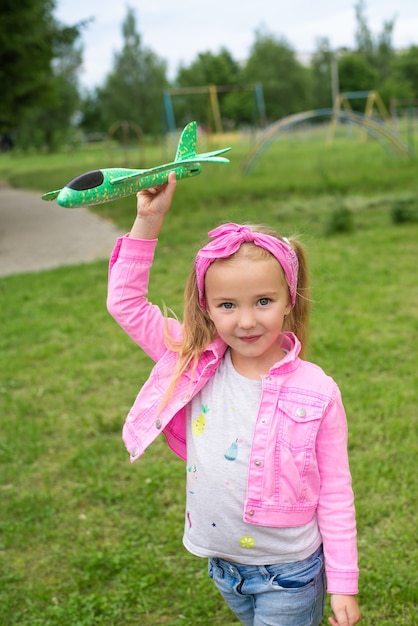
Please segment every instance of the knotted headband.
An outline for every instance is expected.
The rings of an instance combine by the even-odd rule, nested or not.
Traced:
[[[292,247],[284,241],[272,236],[252,231],[248,226],[244,226],[233,223],[228,223],[215,228],[207,234],[214,239],[200,249],[195,258],[195,265],[200,305],[205,311],[206,307],[204,295],[204,281],[206,272],[209,267],[216,259],[229,257],[237,251],[243,243],[250,242],[270,252],[277,260],[283,269],[289,288],[292,307],[295,305],[298,273],[298,258]]]

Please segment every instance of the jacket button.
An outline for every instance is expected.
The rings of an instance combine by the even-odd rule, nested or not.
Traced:
[[[297,416],[302,418],[306,416],[306,410],[304,408],[300,407],[296,409],[296,414]]]
[[[133,448],[133,449],[131,453],[131,456],[134,457],[138,456],[139,452],[139,451],[137,447]]]
[[[249,510],[248,513],[248,515],[252,517],[253,515],[254,517],[254,510]]]
[[[256,459],[255,464],[257,467],[261,467],[262,466],[262,462],[261,460],[257,460]]]
[[[182,402],[184,403],[187,403],[190,399],[190,395],[186,395],[182,398]]]
[[[160,419],[157,419],[155,423],[155,427],[158,429],[161,429],[162,425],[162,423]]]

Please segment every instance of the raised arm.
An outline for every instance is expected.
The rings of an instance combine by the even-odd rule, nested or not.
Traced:
[[[157,238],[161,229],[164,218],[170,207],[176,187],[176,179],[175,172],[171,172],[168,179],[168,183],[160,187],[141,191],[137,195],[137,215],[130,233],[131,238],[147,240]]]
[[[129,236],[122,237],[117,242],[110,261],[107,306],[110,313],[127,334],[156,362],[165,350],[165,335],[167,328],[173,336],[178,335],[180,323],[173,318],[166,320],[159,307],[149,302],[147,298],[148,282],[158,236],[165,216],[171,204],[176,185],[175,173],[170,173],[169,180],[166,185],[138,193],[137,198],[137,215]]]

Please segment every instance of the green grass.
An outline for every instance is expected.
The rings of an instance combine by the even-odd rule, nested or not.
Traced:
[[[160,625],[217,626],[237,623],[207,578],[205,561],[191,556],[181,546],[183,518],[184,468],[159,439],[132,467],[120,437],[124,419],[152,364],[121,331],[105,311],[107,263],[96,263],[0,279],[1,323],[0,350],[0,624],[26,626]],[[416,625],[417,589],[416,491],[418,355],[417,222],[394,225],[389,214],[397,201],[417,202],[417,161],[396,161],[375,144],[344,140],[328,145],[316,136],[279,141],[262,156],[250,177],[245,177],[239,165],[249,146],[234,144],[231,166],[208,166],[200,177],[181,182],[161,236],[150,294],[156,303],[165,302],[181,315],[182,287],[195,250],[211,227],[224,220],[265,222],[280,227],[285,234],[300,233],[307,245],[311,266],[314,299],[310,356],[338,381],[343,394],[350,427],[350,455],[357,507],[361,574],[359,598],[366,626]],[[91,152],[52,157],[0,157],[0,177],[22,186],[45,191],[86,169],[103,166],[103,161],[93,162]],[[127,230],[134,216],[135,204],[132,198],[96,209]],[[352,233],[327,235],[330,216],[341,207],[348,208],[355,224]],[[157,149],[151,160],[162,160]]]

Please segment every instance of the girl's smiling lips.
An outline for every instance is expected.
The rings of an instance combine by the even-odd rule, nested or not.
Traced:
[[[262,336],[260,335],[253,335],[249,336],[241,336],[237,338],[242,341],[247,343],[251,343],[256,341]]]

